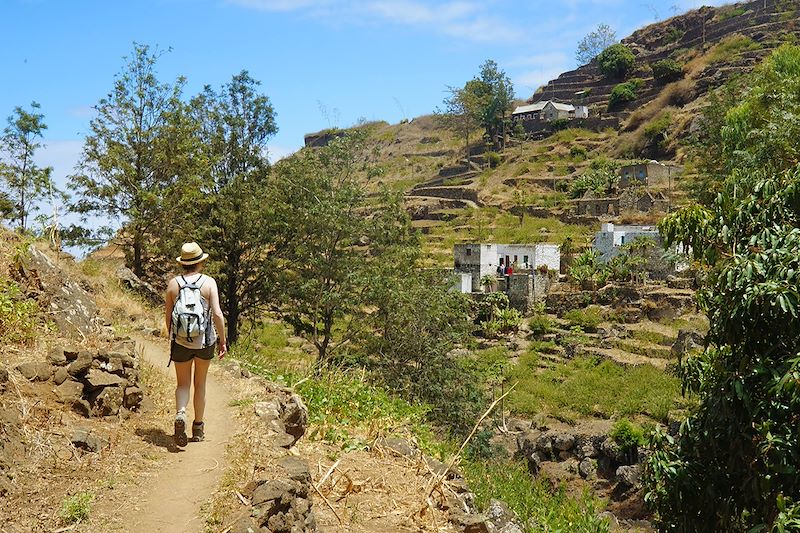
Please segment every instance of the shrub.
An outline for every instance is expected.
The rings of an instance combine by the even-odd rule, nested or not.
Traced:
[[[635,57],[633,53],[627,46],[618,43],[606,48],[598,57],[598,62],[601,70],[607,77],[624,78],[634,65],[635,61]]]
[[[60,516],[66,523],[71,524],[85,520],[89,516],[91,504],[94,498],[94,494],[89,491],[84,491],[68,497],[62,502]]]
[[[598,306],[590,306],[585,309],[573,309],[567,312],[564,316],[565,319],[569,321],[572,326],[578,326],[585,331],[592,332],[596,331],[597,327],[604,319],[602,311]]]
[[[38,313],[39,309],[36,301],[26,298],[16,283],[10,280],[0,277],[0,342],[7,343],[28,344],[34,341],[36,337],[36,330],[38,323]]]
[[[501,157],[499,153],[492,151],[486,153],[486,160],[491,168],[496,168],[501,162]]]
[[[672,116],[668,113],[665,113],[644,126],[643,132],[647,145],[662,148],[666,141],[667,133],[672,122]]]
[[[673,59],[664,59],[659,61],[658,61],[652,65],[653,75],[656,82],[662,84],[677,80],[683,77],[683,67],[678,62]]]
[[[637,92],[640,85],[640,80],[631,80],[631,81],[619,84],[615,86],[610,95],[608,106],[608,109],[611,110],[625,103],[636,100]]]
[[[588,154],[587,150],[584,146],[575,144],[570,147],[570,155],[575,158],[582,160],[586,159]]]
[[[538,336],[544,335],[548,333],[552,330],[552,321],[549,316],[543,314],[537,315],[531,318],[528,325],[530,330],[533,335]]]
[[[632,450],[644,443],[644,433],[642,428],[638,425],[633,423],[625,417],[615,422],[609,436],[620,448],[624,452]]]

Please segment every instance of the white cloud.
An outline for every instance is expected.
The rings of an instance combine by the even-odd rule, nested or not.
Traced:
[[[519,42],[525,34],[511,23],[491,14],[487,4],[472,1],[454,0],[438,3],[426,2],[419,0],[374,0],[366,2],[360,2],[356,0],[228,0],[228,2],[241,7],[266,11],[293,11],[324,20],[329,23],[348,23],[353,24],[386,23],[409,27],[479,42]]]

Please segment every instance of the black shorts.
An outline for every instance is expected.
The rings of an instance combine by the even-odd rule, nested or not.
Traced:
[[[212,360],[214,357],[214,352],[216,345],[216,343],[204,348],[188,348],[177,343],[173,340],[171,344],[170,355],[170,360],[177,362],[185,362],[189,361],[195,357],[205,360]]]

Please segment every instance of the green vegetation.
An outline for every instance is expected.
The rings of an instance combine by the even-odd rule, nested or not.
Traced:
[[[416,403],[410,404],[394,396],[386,389],[371,382],[371,372],[355,371],[323,371],[301,380],[299,375],[284,371],[254,354],[243,355],[237,354],[250,370],[289,385],[297,383],[296,389],[303,397],[309,409],[312,430],[308,437],[337,445],[343,451],[366,448],[369,443],[360,435],[388,435],[411,436],[424,452],[445,461],[456,451],[457,443],[436,437],[442,433],[435,431],[424,422],[430,417],[429,405]],[[586,494],[577,500],[570,496],[563,487],[554,488],[545,478],[533,479],[522,462],[495,459],[481,460],[474,451],[459,466],[476,495],[477,505],[483,509],[491,498],[501,498],[524,520],[534,528],[525,530],[531,532],[542,526],[552,531],[608,532],[608,524],[596,516],[603,504]],[[463,363],[484,380],[498,379],[505,373],[508,363],[508,353],[503,347],[477,351],[475,359],[466,359]],[[275,342],[283,337],[270,328],[271,333],[258,334],[259,338]],[[447,390],[448,397],[452,398],[452,390]]]
[[[730,19],[743,15],[747,12],[746,8],[742,7],[732,6],[721,6],[718,10],[716,18],[718,22],[723,22]]]
[[[27,230],[30,214],[36,211],[38,202],[47,196],[54,187],[54,183],[51,177],[52,167],[39,167],[35,162],[37,150],[42,147],[41,140],[47,126],[44,122],[44,115],[38,112],[41,104],[32,101],[29,112],[18,106],[7,120],[7,125],[0,136],[0,153],[5,156],[0,161],[0,184],[3,188],[0,192],[0,218],[16,221],[23,234]]]
[[[635,62],[635,57],[632,51],[626,46],[622,44],[613,44],[607,48],[597,57],[600,69],[603,74],[612,78],[624,78],[630,71],[633,67]]]
[[[467,82],[462,88],[449,87],[449,95],[444,101],[445,109],[437,113],[449,129],[465,136],[467,147],[470,133],[478,126],[485,128],[487,136],[491,139],[493,148],[501,151],[504,147],[507,117],[512,108],[514,97],[513,85],[505,72],[500,69],[495,61],[487,60],[480,67],[480,75]]]
[[[642,428],[625,417],[615,422],[609,435],[620,448],[624,452],[634,449],[644,443],[644,432]]]
[[[0,342],[18,344],[32,344],[40,333],[39,308],[35,300],[26,298],[16,283],[10,280],[0,277]]]
[[[528,326],[532,334],[536,336],[541,336],[551,332],[553,328],[553,323],[549,316],[545,314],[537,314],[529,320]]]
[[[601,503],[586,493],[578,500],[568,495],[564,487],[553,488],[552,484],[542,476],[533,481],[526,467],[521,461],[492,460],[484,462],[466,461],[460,465],[472,491],[476,494],[476,503],[479,509],[486,509],[491,498],[498,498],[507,503],[519,516],[523,524],[527,524],[526,533],[533,533],[538,531],[588,533],[606,533],[611,530],[607,520],[597,518],[598,511],[603,508]]]
[[[90,491],[82,491],[66,498],[62,503],[59,515],[62,520],[68,524],[78,523],[89,517],[91,505],[94,499],[94,494]]]
[[[719,192],[703,204],[688,206],[667,217],[659,227],[667,243],[689,245],[707,273],[698,301],[711,322],[705,351],[682,358],[678,370],[684,391],[698,395],[699,404],[689,412],[676,437],[657,432],[652,436],[653,453],[645,468],[646,499],[656,511],[660,529],[678,531],[795,531],[800,525],[800,487],[797,418],[800,407],[800,359],[800,294],[796,277],[800,271],[800,202],[800,154],[795,141],[800,123],[800,47],[783,46],[766,59],[751,79],[749,86],[722,116],[720,146],[706,146],[706,168],[717,168],[717,172],[707,177]]]
[[[519,365],[509,372],[508,382],[520,382],[508,401],[514,412],[530,415],[544,413],[566,420],[573,420],[578,416],[598,416],[603,417],[644,415],[660,422],[665,422],[668,414],[680,397],[680,384],[678,379],[649,365],[623,367],[613,362],[591,357],[577,357],[562,365],[537,372],[537,358],[534,352],[521,358]]]
[[[665,110],[643,127],[643,139],[645,143],[645,147],[656,151],[664,149],[667,143],[669,129],[672,124],[672,114]]]
[[[736,34],[727,37],[711,48],[707,54],[708,61],[712,64],[731,60],[744,52],[761,49],[762,45],[747,36]]]
[[[596,331],[598,326],[605,319],[602,309],[598,306],[593,305],[583,309],[573,309],[564,314],[564,318],[569,321],[571,326],[580,326],[584,331],[591,332]]]
[[[675,81],[683,77],[683,69],[682,65],[673,59],[668,58],[656,62],[651,65],[655,81],[660,84],[664,84],[673,81]]]
[[[615,109],[621,106],[622,104],[636,100],[637,96],[637,92],[642,83],[641,80],[635,79],[617,85],[613,88],[609,98],[608,109],[611,110]]]

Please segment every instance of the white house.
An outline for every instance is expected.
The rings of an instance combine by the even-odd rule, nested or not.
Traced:
[[[500,264],[506,265],[511,264],[517,270],[530,270],[544,268],[558,272],[560,268],[560,250],[558,244],[520,244],[516,245],[502,244],[458,244],[454,246],[454,263],[455,271],[460,274],[471,274],[472,292],[479,292],[481,288],[481,279],[487,275],[495,275]]]
[[[620,247],[631,242],[638,237],[642,237],[652,239],[659,245],[661,245],[661,238],[657,228],[653,226],[625,225],[615,225],[612,223],[605,223],[601,225],[601,230],[596,234],[593,247],[600,253],[600,259],[604,261],[608,261],[620,253]]]
[[[512,114],[512,118],[523,120],[537,120],[552,121],[561,119],[588,118],[588,107],[583,105],[576,105],[560,103],[552,101],[542,101],[531,104],[517,107]]]

